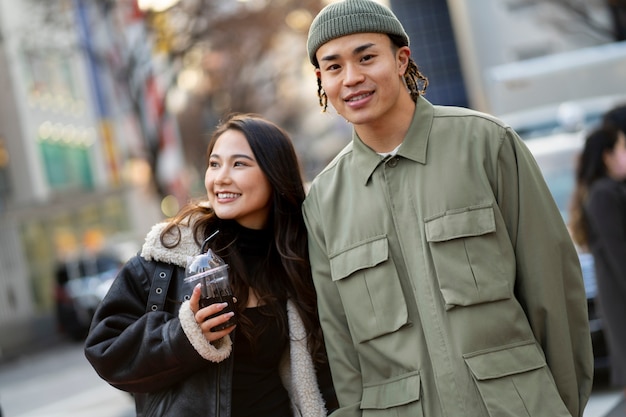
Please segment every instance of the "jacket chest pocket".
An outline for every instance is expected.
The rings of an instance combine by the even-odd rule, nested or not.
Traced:
[[[386,236],[378,236],[341,251],[330,259],[332,278],[338,288],[352,333],[358,342],[364,342],[397,330],[408,322],[408,313],[403,293],[395,267],[389,256],[388,243]]]
[[[507,267],[503,264],[506,260],[498,243],[493,208],[489,205],[457,210],[425,221],[425,230],[440,287],[447,311],[455,306],[466,306],[511,298],[511,286],[507,277]]]

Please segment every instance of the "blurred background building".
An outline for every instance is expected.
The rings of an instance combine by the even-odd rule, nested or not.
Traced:
[[[24,0],[0,0],[0,287],[0,360],[57,334],[55,313],[57,265],[87,254],[116,249],[122,259],[137,250],[151,224],[173,213],[190,198],[202,196],[207,134],[224,114],[234,111],[258,113],[285,127],[294,139],[308,181],[349,141],[350,126],[331,109],[323,115],[318,105],[316,80],[305,50],[306,33],[312,18],[326,2],[319,0]],[[391,0],[385,3],[391,7],[408,29],[414,58],[430,82],[426,97],[433,103],[465,106],[501,115],[538,106],[608,94],[626,94],[625,0]]]
[[[0,83],[3,92],[0,98],[0,241],[0,328],[2,332],[0,355],[10,355],[37,341],[42,344],[57,332],[55,311],[56,272],[60,264],[130,242],[136,242],[148,225],[161,217],[148,180],[143,174],[146,159],[142,156],[143,142],[138,114],[131,112],[128,98],[116,75],[121,51],[118,38],[110,34],[120,34],[136,25],[143,27],[140,17],[125,8],[113,9],[117,14],[113,19],[101,19],[103,10],[98,2],[52,0],[48,1],[0,1]],[[144,41],[145,65],[151,65],[149,43]]]

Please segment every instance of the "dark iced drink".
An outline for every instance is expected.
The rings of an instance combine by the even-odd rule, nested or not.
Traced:
[[[229,312],[234,312],[234,305],[233,296],[232,295],[228,296],[222,296],[206,298],[202,297],[199,303],[201,308],[203,308],[216,303],[226,303],[228,304],[224,309],[217,313],[209,316],[207,320]],[[212,332],[220,331],[236,324],[236,319],[233,315],[228,321],[212,328],[211,329]]]

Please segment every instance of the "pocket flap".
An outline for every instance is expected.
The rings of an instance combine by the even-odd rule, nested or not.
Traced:
[[[486,353],[477,354],[474,356],[464,356],[465,361],[469,367],[474,376],[478,380],[487,380],[525,372],[544,367],[546,363],[544,358],[535,343],[512,347]]]
[[[380,236],[365,242],[361,242],[356,246],[352,247],[337,254],[330,259],[330,263],[333,280],[338,280],[346,277],[359,270],[373,267],[387,260],[388,258],[388,246],[386,236]]]
[[[420,376],[418,372],[409,374],[393,380],[389,380],[382,383],[370,386],[364,386],[361,404],[361,409],[385,409],[396,406],[407,404],[416,401],[420,399]]]
[[[425,220],[426,235],[429,242],[433,242],[446,241],[452,239],[470,236],[479,236],[485,234],[494,232],[496,229],[493,208],[490,206],[486,207],[473,207],[453,212],[448,212],[441,216]]]

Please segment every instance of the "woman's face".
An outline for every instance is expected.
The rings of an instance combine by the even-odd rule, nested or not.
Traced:
[[[262,229],[267,223],[271,207],[272,187],[266,176],[258,164],[247,140],[242,132],[230,129],[224,132],[217,140],[209,158],[208,167],[205,176],[205,185],[211,206],[219,218],[234,220],[243,226],[252,229]]]
[[[623,132],[619,131],[618,138],[613,149],[611,151],[604,154],[604,161],[607,168],[607,172],[610,177],[619,181],[626,180],[626,137]]]

